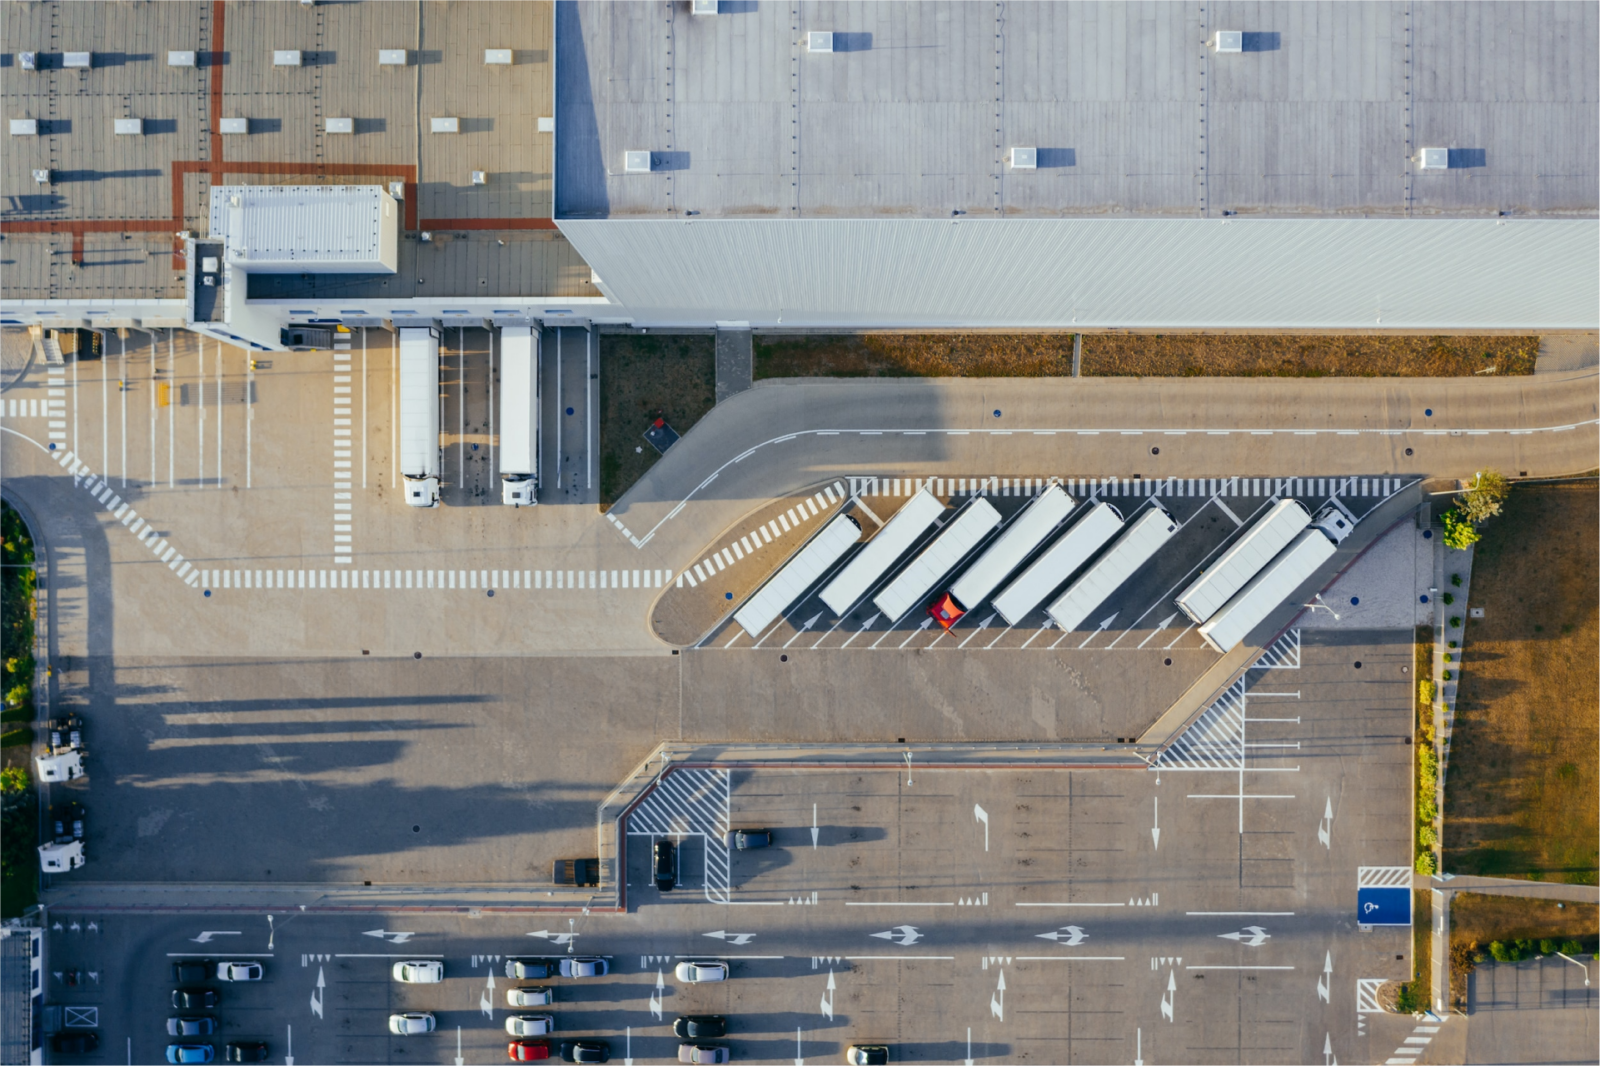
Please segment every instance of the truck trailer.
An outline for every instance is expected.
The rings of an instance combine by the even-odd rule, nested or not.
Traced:
[[[537,505],[539,436],[539,385],[540,333],[530,326],[508,326],[501,329],[499,460],[503,504],[517,507]]]
[[[433,327],[413,328],[400,328],[399,375],[399,461],[407,505],[417,507],[437,507],[439,503],[440,446],[439,331]]]
[[[1197,631],[1214,650],[1225,654],[1240,644],[1250,632],[1325,564],[1354,526],[1348,514],[1335,505],[1330,505],[1317,515],[1310,527],[1301,532]]]
[[[1211,566],[1202,572],[1174,601],[1195,624],[1204,623],[1258,573],[1311,522],[1311,515],[1298,500],[1284,499],[1275,504],[1257,521]]]
[[[930,612],[946,630],[966,613],[988,598],[1004,579],[1046,540],[1076,504],[1058,484],[1053,484],[1035,498],[974,564],[966,569],[951,587],[945,600]]]
[[[934,522],[944,510],[944,505],[924,487],[902,506],[899,510],[834,578],[821,593],[822,601],[839,617],[847,613]]]
[[[1150,508],[1128,522],[1123,531],[1102,556],[1063,592],[1046,610],[1047,615],[1064,631],[1073,631],[1159,550],[1178,530],[1178,521],[1153,499]]]
[[[1103,501],[1095,501],[1084,508],[1077,521],[1032,564],[994,599],[993,606],[1008,625],[1016,626],[1112,538],[1122,526],[1122,516],[1115,506]]]
[[[878,593],[873,602],[889,623],[896,622],[934,590],[935,586],[1002,521],[998,512],[984,497],[973,497],[906,568]]]
[[[798,552],[773,575],[735,614],[735,620],[752,639],[757,639],[780,615],[797,601],[860,539],[860,524],[849,514],[838,514],[830,521]]]

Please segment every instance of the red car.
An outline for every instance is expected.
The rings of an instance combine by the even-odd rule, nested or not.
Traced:
[[[550,1049],[548,1044],[544,1042],[524,1040],[509,1042],[507,1048],[508,1056],[511,1061],[518,1062],[543,1061],[550,1058]]]
[[[946,593],[938,602],[928,609],[928,614],[947,631],[966,613],[956,602],[950,594]]]

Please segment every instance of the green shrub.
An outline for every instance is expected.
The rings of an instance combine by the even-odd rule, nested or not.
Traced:
[[[1557,942],[1552,939],[1546,938],[1539,941],[1539,952],[1543,955],[1554,955],[1558,949]]]
[[[1443,656],[1443,662],[1448,663],[1454,662],[1454,656],[1450,653],[1446,652]]]
[[[1454,596],[1449,593],[1444,593],[1442,596],[1442,602],[1447,606],[1454,604]]]
[[[1583,949],[1581,942],[1574,940],[1567,940],[1561,943],[1560,950],[1563,954],[1570,955],[1576,955],[1581,953]]]
[[[1455,587],[1461,587],[1463,583],[1462,577],[1459,573],[1451,575],[1451,584]]]
[[[1453,680],[1453,673],[1449,669],[1442,672],[1442,680],[1446,682]]]
[[[1431,875],[1437,872],[1437,859],[1433,851],[1423,851],[1418,854],[1415,865],[1416,872],[1425,875]]]
[[[0,769],[0,793],[11,794],[19,794],[25,792],[30,784],[28,772],[21,766],[10,766]]]
[[[1436,696],[1436,684],[1430,679],[1425,679],[1419,682],[1419,699],[1424,705],[1431,706]]]
[[[1431,824],[1437,817],[1437,807],[1430,791],[1427,795],[1419,797],[1417,805],[1417,817],[1419,822]]]
[[[1489,947],[1490,956],[1497,962],[1516,962],[1515,947],[1500,941],[1492,941]]]
[[[1480,539],[1480,535],[1474,525],[1455,508],[1441,515],[1441,520],[1445,528],[1443,539],[1446,547],[1457,550],[1464,550],[1470,547]]]
[[[1419,828],[1417,832],[1417,843],[1419,847],[1431,849],[1438,843],[1436,830],[1430,825],[1424,825]]]
[[[1449,620],[1449,624],[1451,628],[1460,628],[1462,624],[1462,620],[1460,616],[1451,616]]]
[[[1396,1000],[1396,1010],[1401,1013],[1411,1014],[1418,1013],[1428,1007],[1412,981],[1400,985]]]
[[[1454,649],[1458,648],[1458,642],[1455,640],[1449,640],[1447,643],[1447,648]]]
[[[1457,504],[1457,509],[1468,522],[1478,525],[1501,513],[1503,502],[1509,492],[1510,487],[1505,477],[1496,470],[1488,469],[1476,473],[1472,485],[1462,496]]]

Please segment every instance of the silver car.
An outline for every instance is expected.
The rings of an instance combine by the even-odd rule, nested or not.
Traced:
[[[515,987],[506,989],[506,1003],[512,1007],[525,1007],[548,1006],[553,1003],[553,990],[548,987]]]
[[[505,1029],[508,1035],[515,1037],[535,1037],[544,1036],[553,1032],[554,1020],[551,1015],[512,1015],[505,1020]]]
[[[428,1012],[407,1012],[389,1015],[389,1031],[396,1035],[404,1036],[425,1034],[434,1031],[436,1022],[433,1014]]]
[[[609,972],[609,965],[605,959],[598,957],[563,957],[560,961],[559,971],[561,977],[570,978],[603,977]]]
[[[686,961],[676,964],[675,975],[678,980],[685,983],[700,983],[727,981],[729,974],[729,966],[725,961]]]

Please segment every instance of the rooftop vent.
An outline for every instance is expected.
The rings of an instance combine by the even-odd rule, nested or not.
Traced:
[[[1010,164],[1013,169],[1037,169],[1037,147],[1012,147],[1010,151]]]
[[[11,136],[36,136],[38,132],[38,121],[34,119],[9,119],[9,132]]]
[[[537,130],[541,133],[553,133],[555,126],[553,116],[539,116],[537,120]]]
[[[624,151],[624,173],[651,173],[651,153],[647,151]]]
[[[404,49],[379,49],[379,65],[408,66],[408,51]]]
[[[20,68],[25,71],[33,71],[37,69],[37,52],[27,51],[17,53],[17,61]]]
[[[509,49],[486,49],[484,53],[484,65],[513,65],[513,51]]]
[[[395,181],[389,184],[389,194],[398,200],[404,199],[405,182]]]
[[[51,170],[47,169],[33,169],[32,174],[33,178],[37,184],[46,185],[50,184],[51,178]]]
[[[691,15],[715,15],[719,13],[719,0],[691,0]]]
[[[1218,30],[1215,36],[1214,50],[1218,53],[1241,53],[1243,49],[1243,31],[1224,31]]]
[[[833,43],[834,35],[831,31],[827,32],[819,31],[809,31],[807,35],[807,51],[811,53],[833,53]]]
[[[432,117],[430,121],[430,132],[434,134],[454,134],[459,133],[459,119],[454,117]]]
[[[475,186],[485,185],[487,181],[487,175],[485,171],[479,170],[475,170],[471,172],[471,184]]]
[[[1441,147],[1437,148],[1421,148],[1418,153],[1419,169],[1424,170],[1448,170],[1448,163],[1449,149]]]
[[[172,67],[196,67],[196,52],[192,50],[170,50],[167,54],[167,66]]]
[[[64,52],[63,67],[69,69],[89,69],[92,65],[92,52]]]
[[[114,120],[114,132],[118,135],[143,135],[142,119],[134,118],[124,118]]]
[[[325,121],[325,132],[329,134],[354,134],[353,119],[346,117],[327,117]]]
[[[298,67],[302,65],[302,52],[298,50],[274,50],[273,55],[273,62],[274,66]]]
[[[225,134],[249,134],[249,120],[245,118],[222,118],[219,123],[220,133]]]

